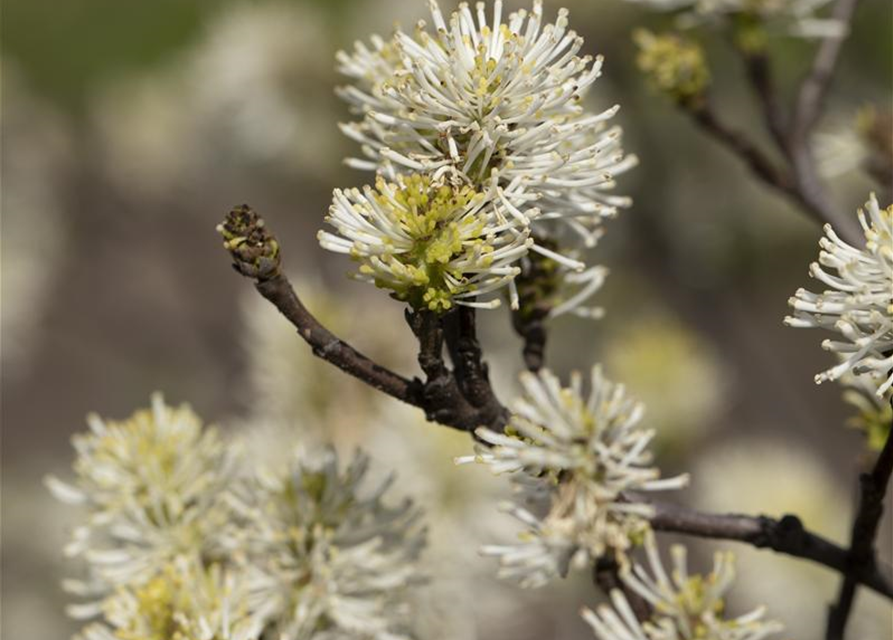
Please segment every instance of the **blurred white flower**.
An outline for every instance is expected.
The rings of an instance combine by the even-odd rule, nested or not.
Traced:
[[[791,35],[812,38],[841,37],[847,28],[835,19],[821,18],[818,14],[831,0],[626,0],[635,3],[648,5],[655,9],[665,11],[683,10],[681,25],[699,24],[705,20],[720,19],[741,14],[755,17],[768,24],[780,26]]]
[[[851,126],[845,125],[832,130],[820,131],[814,137],[815,153],[818,169],[821,175],[827,178],[836,178],[849,173],[861,167],[869,158],[871,154],[871,149],[857,130]]]
[[[490,447],[479,446],[477,455],[457,462],[477,461],[489,465],[495,473],[512,473],[522,501],[508,510],[527,527],[518,544],[486,547],[484,553],[500,557],[502,575],[519,579],[524,586],[538,587],[558,575],[564,575],[570,566],[580,567],[604,554],[607,549],[623,552],[631,545],[631,540],[647,530],[651,506],[630,500],[625,491],[644,492],[677,489],[687,485],[687,475],[661,480],[659,470],[652,466],[648,446],[655,433],[638,426],[645,408],[627,396],[624,387],[605,380],[598,366],[592,369],[590,393],[584,397],[581,375],[573,373],[570,387],[563,389],[557,377],[547,370],[522,374],[521,381],[526,393],[513,407],[513,415],[504,435],[482,428],[475,432]]]
[[[213,554],[218,550],[219,534],[229,515],[223,497],[236,465],[235,451],[223,442],[214,428],[204,428],[199,418],[186,405],[176,408],[167,406],[159,394],[154,394],[151,409],[138,411],[124,422],[106,421],[94,414],[88,417],[89,433],[74,436],[73,443],[77,453],[74,482],[69,484],[52,477],[47,478],[47,485],[57,498],[65,502],[83,506],[87,512],[87,523],[76,528],[66,551],[67,556],[84,558],[88,568],[88,581],[66,581],[66,589],[81,597],[101,598],[124,584],[140,584],[154,576],[169,561],[181,554]],[[75,617],[91,617],[99,612],[98,604],[94,602],[81,606],[73,605],[69,610]]]
[[[153,579],[139,586],[133,585],[120,589],[104,603],[103,610],[106,622],[89,625],[75,640],[260,640],[264,625],[264,615],[249,610],[246,583],[240,573],[223,570],[218,564],[206,568],[199,562],[181,556],[164,566]]]
[[[603,605],[596,612],[588,609],[583,610],[583,617],[592,627],[598,640],[761,640],[783,630],[783,626],[775,621],[763,621],[765,610],[761,607],[739,617],[725,618],[725,595],[735,578],[734,555],[729,552],[715,554],[713,570],[706,576],[688,573],[686,547],[679,545],[671,547],[673,566],[669,575],[664,567],[653,536],[650,532],[645,538],[644,545],[650,567],[650,572],[640,565],[625,566],[621,572],[621,578],[628,587],[650,605],[653,611],[650,619],[642,624],[638,621],[626,598],[619,589],[610,593],[613,606]]]
[[[842,356],[842,362],[817,375],[816,382],[835,380],[848,371],[872,380],[880,397],[893,386],[893,276],[893,204],[882,211],[873,193],[865,206],[867,211],[860,209],[857,214],[866,238],[865,248],[854,247],[838,237],[829,224],[824,227],[826,237],[821,239],[819,260],[811,265],[810,275],[829,287],[820,295],[800,288],[789,302],[795,313],[785,319],[786,325],[799,328],[821,328],[839,333],[843,341],[825,340],[821,346]]]
[[[408,499],[393,507],[382,500],[394,477],[390,477],[367,493],[361,488],[368,468],[368,458],[358,452],[347,469],[341,470],[334,450],[327,449],[312,456],[297,454],[284,474],[271,474],[262,469],[230,502],[245,525],[231,530],[230,546],[247,554],[250,576],[250,602],[269,607],[270,631],[283,640],[324,640],[356,637],[378,640],[396,640],[408,637],[409,610],[406,604],[407,590],[421,580],[416,561],[425,543],[425,530],[419,525],[421,513]]]
[[[601,72],[601,57],[579,56],[584,40],[568,28],[567,11],[560,9],[556,23],[543,26],[542,1],[535,0],[532,11],[517,11],[502,22],[502,0],[495,0],[491,19],[486,16],[483,2],[476,5],[476,17],[465,2],[446,21],[435,1],[429,2],[435,33],[429,32],[421,21],[413,36],[398,30],[391,40],[373,37],[370,46],[357,42],[353,54],[338,53],[339,69],[355,83],[338,91],[363,120],[342,126],[344,133],[361,144],[366,159],[348,159],[351,167],[382,172],[392,180],[397,173],[419,171],[448,176],[454,181],[479,187],[487,183],[496,169],[502,184],[512,184],[519,179],[539,199],[540,221],[562,219],[591,246],[599,234],[599,221],[629,204],[628,198],[611,195],[615,177],[637,164],[634,156],[623,156],[620,128],[606,125],[618,107],[599,113],[587,113],[579,103]]]
[[[488,309],[499,305],[498,297],[482,302],[479,297],[509,286],[513,307],[517,307],[517,293],[511,283],[520,270],[515,264],[533,243],[526,225],[530,221],[509,201],[515,193],[515,184],[503,190],[494,178],[484,194],[468,186],[456,187],[436,181],[427,176],[414,174],[396,177],[396,183],[388,183],[380,177],[375,188],[335,190],[333,204],[325,221],[337,229],[339,236],[322,230],[318,236],[322,248],[349,255],[360,264],[356,277],[392,291],[395,297],[413,306],[443,312],[457,304]]]

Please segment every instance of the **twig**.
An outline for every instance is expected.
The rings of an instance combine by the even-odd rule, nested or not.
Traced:
[[[499,402],[490,386],[485,367],[481,361],[481,353],[474,336],[473,317],[469,336],[465,336],[461,345],[456,337],[446,339],[452,346],[455,371],[450,371],[444,363],[442,354],[445,336],[444,318],[431,311],[422,310],[414,312],[407,310],[406,317],[409,325],[419,342],[419,364],[427,376],[421,390],[422,398],[421,406],[429,420],[471,432],[478,426],[486,426],[500,431],[508,420],[508,412]]]
[[[873,565],[876,561],[875,540],[884,508],[884,499],[893,469],[893,429],[890,434],[871,472],[860,475],[860,494],[858,510],[853,523],[850,549],[846,559],[847,571],[843,580],[836,604],[830,607],[825,640],[842,640],[856,594],[858,583],[852,574],[863,567]]]
[[[554,262],[539,254],[531,253],[521,261],[521,273],[515,278],[519,297],[519,308],[512,311],[512,324],[515,331],[523,340],[522,356],[526,367],[529,371],[538,372],[545,364],[545,351],[547,338],[546,321],[552,308],[549,300],[555,292]],[[553,251],[559,251],[558,244],[549,238],[537,237],[535,242]]]
[[[606,595],[610,595],[611,591],[617,589],[623,592],[626,599],[639,621],[643,622],[649,619],[651,615],[651,608],[648,602],[624,583],[620,576],[620,566],[616,554],[602,556],[597,559],[593,567],[593,581]]]
[[[842,216],[835,211],[825,194],[818,172],[810,143],[810,135],[822,112],[830,85],[858,0],[837,0],[831,17],[839,22],[845,30],[840,36],[824,38],[819,47],[812,64],[798,91],[791,121],[788,143],[789,155],[798,190],[801,194],[805,205],[819,214],[823,220],[832,224],[839,233],[851,242],[859,237],[856,223],[852,216]]]
[[[369,385],[399,400],[414,405],[419,406],[418,383],[405,378],[376,363],[330,332],[307,310],[280,269],[279,244],[264,226],[263,220],[246,204],[233,209],[218,229],[226,238],[225,244],[233,260],[233,267],[241,274],[254,280],[256,289],[281,312],[295,327],[300,335],[310,346],[314,354]]]
[[[824,107],[825,100],[843,45],[849,34],[849,28],[859,0],[837,0],[830,18],[842,24],[843,32],[838,36],[824,38],[813,60],[811,67],[799,89],[792,124],[792,134],[795,141],[804,140],[818,120]]]
[[[225,239],[225,246],[231,254],[234,268],[241,274],[254,280],[256,289],[291,322],[316,355],[376,389],[423,410],[428,419],[459,430],[471,432],[480,425],[499,431],[507,423],[508,412],[498,401],[490,388],[472,329],[472,345],[463,345],[484,375],[476,379],[473,398],[466,397],[453,372],[447,369],[442,360],[444,336],[440,317],[431,312],[410,313],[407,317],[420,345],[419,361],[427,380],[408,379],[376,363],[330,332],[306,309],[280,268],[279,243],[266,228],[262,219],[246,204],[233,209],[218,229]]]
[[[741,51],[745,66],[746,73],[763,113],[766,124],[780,151],[787,156],[788,152],[788,123],[774,80],[771,64],[768,55],[763,51],[755,52]]]
[[[474,406],[480,408],[497,402],[489,378],[489,368],[483,360],[483,356],[476,332],[476,313],[474,308],[461,306],[445,317],[446,339],[447,345],[455,370],[457,381],[464,397]]]
[[[888,569],[883,569],[873,561],[857,566],[850,564],[846,550],[831,542],[806,530],[797,516],[787,515],[779,520],[764,516],[757,517],[734,514],[713,514],[664,503],[653,503],[655,514],[651,521],[652,527],[658,531],[671,532],[706,538],[744,542],[759,548],[768,548],[777,552],[813,561],[849,576],[858,582],[893,600],[893,577]]]
[[[784,170],[778,167],[744,134],[732,129],[720,120],[708,101],[704,100],[687,108],[688,112],[697,124],[706,132],[746,162],[752,172],[765,183],[778,190],[799,204],[803,204],[801,195],[797,190],[791,176]],[[814,215],[814,211],[809,212]]]

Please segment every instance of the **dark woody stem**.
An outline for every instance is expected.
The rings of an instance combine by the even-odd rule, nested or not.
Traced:
[[[407,314],[407,319],[420,344],[419,363],[427,379],[408,379],[375,362],[329,331],[305,307],[282,271],[279,244],[258,215],[246,204],[233,209],[218,228],[225,240],[224,245],[231,255],[235,270],[254,281],[256,289],[288,319],[316,355],[363,382],[397,399],[422,409],[428,419],[459,430],[471,432],[480,425],[501,431],[507,420],[507,411],[497,400],[491,389],[474,331],[474,316],[461,315],[460,334],[454,343],[460,361],[456,366],[461,374],[449,370],[442,361],[444,339],[443,318],[431,311],[421,311]]]
[[[475,315],[468,309],[454,310],[444,315],[425,310],[407,312],[407,321],[419,343],[419,363],[426,379],[408,379],[378,364],[326,329],[305,307],[282,272],[278,243],[255,212],[245,205],[232,210],[218,230],[223,236],[237,272],[253,280],[257,290],[280,311],[312,349],[314,354],[376,389],[423,410],[428,419],[449,427],[469,432],[482,425],[501,432],[510,415],[493,392],[475,331]],[[883,492],[893,467],[893,445],[888,442],[874,470],[867,475],[862,504],[854,532],[853,550],[848,551],[806,530],[795,516],[787,516],[781,519],[706,513],[664,503],[653,503],[655,514],[651,522],[655,530],[716,539],[735,540],[815,562],[844,574],[847,584],[863,585],[893,600],[893,581],[890,571],[864,552],[865,544],[870,550],[876,532]],[[450,351],[454,369],[450,369],[443,360],[444,345]]]
[[[874,566],[876,562],[875,540],[884,509],[884,501],[893,469],[893,425],[884,445],[871,471],[860,475],[860,492],[858,508],[853,522],[850,548],[846,558],[846,570],[836,604],[830,607],[825,640],[842,640],[847,623],[850,616],[859,582],[854,574],[865,567]]]

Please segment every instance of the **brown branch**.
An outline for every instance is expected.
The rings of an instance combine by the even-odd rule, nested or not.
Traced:
[[[417,382],[409,380],[376,363],[330,332],[307,310],[280,269],[279,244],[265,227],[262,219],[246,204],[233,209],[218,229],[225,239],[224,245],[231,254],[234,269],[243,275],[254,280],[256,289],[282,313],[295,327],[300,335],[310,346],[314,354],[378,390],[406,403],[419,406]]]
[[[460,306],[444,318],[446,331],[445,335],[448,349],[455,369],[457,381],[464,396],[472,406],[480,408],[499,404],[494,394],[489,378],[489,369],[483,358],[483,354],[476,334],[476,310],[470,307]]]
[[[778,167],[743,133],[733,130],[720,120],[708,101],[705,99],[700,102],[688,105],[687,111],[698,126],[745,162],[753,173],[765,183],[773,187],[799,204],[803,204],[801,196],[798,192],[790,175],[784,170]]]
[[[826,96],[844,43],[848,35],[849,28],[858,0],[837,0],[831,17],[842,24],[845,31],[841,36],[824,38],[817,51],[810,69],[799,88],[792,116],[788,142],[789,155],[798,191],[802,196],[804,205],[819,215],[822,220],[832,224],[837,232],[850,242],[858,240],[860,236],[854,217],[849,215],[842,216],[834,208],[827,197],[817,169],[809,137],[823,110]]]
[[[548,334],[546,328],[546,322],[552,307],[549,300],[555,294],[556,286],[554,272],[555,265],[553,261],[539,254],[532,253],[521,260],[521,272],[515,279],[519,298],[519,308],[511,312],[513,330],[524,340],[522,354],[525,366],[529,371],[536,372],[545,366],[545,351]],[[536,243],[555,251],[560,249],[557,243],[548,238],[536,237]]]
[[[788,154],[788,124],[784,109],[779,98],[779,94],[776,86],[770,60],[765,51],[753,52],[738,49],[743,57],[746,74],[763,113],[764,119],[769,130],[780,151],[786,155]]]
[[[655,514],[651,521],[652,527],[658,531],[679,533],[699,537],[744,542],[759,548],[768,548],[777,552],[813,561],[851,577],[856,581],[893,600],[893,576],[888,568],[881,568],[874,560],[857,566],[850,563],[845,549],[805,529],[801,522],[796,516],[786,515],[779,520],[764,516],[757,517],[734,514],[713,514],[664,503],[653,503]]]
[[[648,602],[624,583],[620,575],[620,565],[615,554],[602,556],[595,561],[593,568],[593,582],[608,596],[614,589],[621,590],[638,620],[642,622],[647,621],[651,616],[651,607]]]
[[[469,335],[465,336],[460,348],[480,374],[461,384],[456,375],[445,366],[442,359],[444,334],[441,317],[429,311],[409,313],[407,319],[420,344],[419,361],[427,380],[408,379],[373,361],[333,334],[306,309],[280,267],[279,244],[265,226],[263,220],[246,204],[233,209],[218,229],[225,239],[224,245],[231,254],[234,268],[243,275],[254,280],[256,289],[288,319],[311,348],[314,354],[374,388],[402,401],[422,409],[428,419],[456,429],[471,432],[480,425],[499,430],[506,424],[508,413],[493,394],[474,334],[473,315]]]
[[[443,362],[443,349],[446,333],[444,324],[452,318],[458,318],[457,311],[445,317],[427,310],[407,311],[406,317],[409,325],[419,342],[419,364],[427,376],[421,390],[421,406],[429,420],[470,432],[479,426],[485,426],[498,431],[507,423],[508,413],[495,396],[490,385],[485,366],[481,360],[481,352],[474,335],[473,314],[470,328],[466,325],[462,339],[446,337],[453,354],[455,371],[450,371]],[[466,315],[464,323],[470,322]]]
[[[846,559],[847,571],[843,580],[836,604],[830,607],[825,640],[842,640],[847,623],[850,616],[858,585],[853,573],[863,567],[875,565],[876,559],[875,540],[884,509],[884,500],[893,469],[893,429],[890,434],[871,472],[860,475],[860,494],[858,510],[853,523],[850,549]]]
[[[803,141],[819,119],[825,104],[825,100],[843,45],[849,34],[849,28],[859,0],[837,0],[832,12],[831,19],[838,21],[843,27],[844,31],[838,37],[828,37],[823,39],[817,51],[810,69],[801,84],[798,92],[792,124],[792,134],[795,141]]]

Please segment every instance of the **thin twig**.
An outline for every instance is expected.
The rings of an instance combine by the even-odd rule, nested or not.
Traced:
[[[871,472],[860,475],[860,493],[859,504],[852,528],[850,549],[846,559],[848,569],[843,580],[836,604],[830,607],[825,640],[842,640],[856,594],[858,583],[852,573],[863,567],[873,565],[876,560],[875,540],[884,509],[884,500],[893,469],[893,428],[891,432]]]
[[[428,419],[459,430],[473,432],[479,425],[500,431],[507,422],[508,413],[492,392],[471,326],[471,344],[463,343],[462,349],[467,351],[482,372],[475,385],[473,397],[466,397],[463,386],[459,384],[456,375],[445,366],[442,359],[444,337],[441,317],[427,310],[408,314],[409,323],[420,344],[419,361],[427,380],[408,379],[376,363],[330,332],[306,309],[280,268],[279,244],[258,215],[246,204],[233,209],[218,229],[223,235],[235,269],[241,274],[254,280],[256,289],[291,322],[316,355],[376,389],[423,410]],[[484,383],[488,392],[479,388]]]
[[[476,310],[470,307],[460,306],[444,318],[446,331],[446,342],[455,371],[456,378],[464,397],[474,406],[480,408],[497,402],[489,378],[489,369],[483,358],[483,354],[476,334]]]
[[[851,242],[859,237],[857,225],[853,216],[840,216],[827,197],[819,175],[810,141],[810,136],[824,109],[826,96],[844,43],[848,35],[851,21],[859,0],[837,0],[831,17],[842,25],[843,33],[838,36],[824,38],[817,51],[810,69],[799,88],[792,115],[788,142],[789,154],[798,192],[802,195],[803,202],[811,210],[816,211],[825,222],[831,223],[839,233]]]
[[[508,420],[508,412],[499,402],[490,386],[474,334],[473,319],[470,329],[466,327],[464,331],[470,333],[460,345],[456,337],[450,338],[445,328],[447,318],[427,310],[406,312],[407,321],[419,343],[419,363],[427,377],[422,387],[422,399],[421,406],[429,420],[471,432],[478,426],[485,426],[500,431]],[[455,371],[449,370],[444,363],[442,352],[446,335],[453,355]]]
[[[788,121],[783,107],[779,98],[779,93],[776,87],[770,59],[765,51],[753,52],[741,51],[747,76],[760,105],[767,126],[780,151],[787,156],[788,152]]]
[[[800,520],[795,516],[787,515],[779,519],[762,516],[758,517],[734,514],[717,514],[702,512],[675,505],[663,503],[653,503],[655,514],[651,521],[652,527],[658,531],[679,533],[699,537],[744,542],[759,548],[768,548],[781,553],[813,561],[846,575],[893,600],[893,577],[889,569],[881,567],[873,561],[856,566],[849,563],[847,550],[805,529]]]
[[[611,591],[618,590],[622,592],[637,618],[641,623],[651,618],[651,608],[648,602],[625,584],[620,576],[620,565],[615,554],[601,556],[593,565],[593,581],[606,595],[610,595]]]
[[[261,218],[246,204],[233,209],[219,229],[226,239],[225,245],[232,257],[234,268],[241,274],[254,280],[256,289],[281,312],[295,327],[300,335],[310,346],[314,354],[369,385],[403,402],[419,406],[417,383],[401,376],[376,363],[330,332],[307,310],[280,269],[279,244],[266,229]]]
[[[706,132],[746,162],[751,171],[764,182],[801,204],[801,199],[789,174],[777,166],[743,133],[733,130],[721,121],[707,100],[687,108],[688,112],[697,124]]]
[[[827,37],[823,39],[813,60],[811,67],[802,83],[798,92],[792,124],[792,131],[794,138],[804,140],[817,122],[825,105],[825,100],[844,43],[848,36],[853,16],[859,0],[837,0],[830,18],[842,24],[842,33],[834,37]]]

